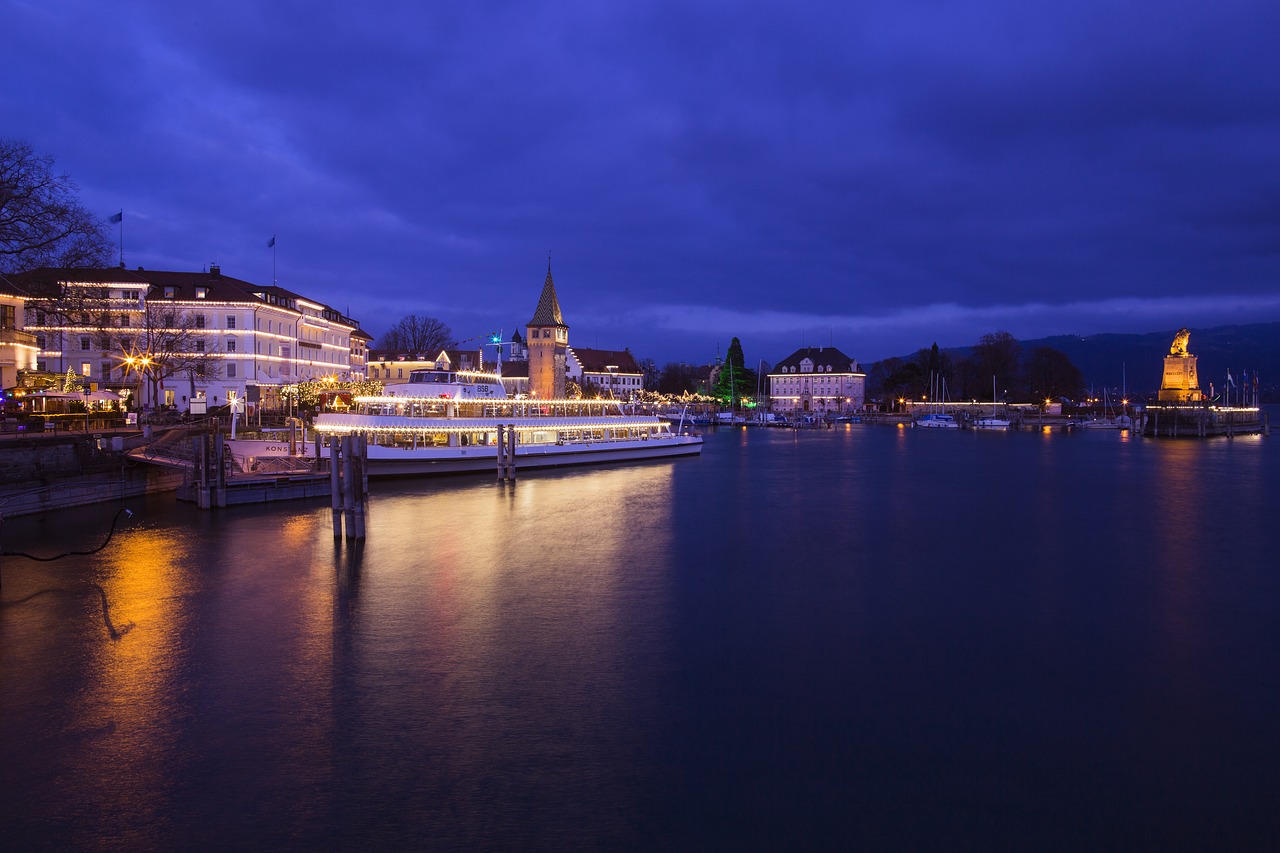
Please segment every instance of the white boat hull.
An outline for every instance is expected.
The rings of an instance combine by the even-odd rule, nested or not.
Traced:
[[[267,440],[259,439],[228,439],[224,440],[225,445],[229,448],[233,458],[242,470],[249,471],[256,462],[267,459],[278,459],[287,458],[306,459],[314,456],[314,443],[309,440],[296,440],[291,443],[288,438]]]
[[[674,436],[670,438],[638,441],[518,446],[515,455],[516,471],[554,467],[599,464],[672,458],[700,454],[703,440],[698,436]],[[367,446],[369,476],[408,476],[465,473],[497,473],[496,446],[448,447],[409,449],[371,445]]]

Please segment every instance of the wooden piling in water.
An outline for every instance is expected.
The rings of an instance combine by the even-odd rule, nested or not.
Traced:
[[[506,478],[506,465],[505,461],[506,447],[506,438],[505,425],[497,424],[497,431],[496,453],[497,473],[497,480],[500,482]]]
[[[333,534],[335,539],[340,539],[342,535],[342,498],[339,463],[340,437],[331,434],[328,438],[332,516]]]
[[[355,513],[356,493],[352,457],[353,437],[349,434],[342,437],[341,455],[342,467],[342,486],[346,532],[347,539],[354,538],[355,528]]]
[[[514,482],[516,478],[516,460],[517,432],[515,423],[508,425],[508,451],[506,455],[507,465],[507,479]]]
[[[354,501],[352,520],[353,524],[348,527],[348,538],[363,541],[365,537],[365,508],[368,496],[366,455],[367,451],[366,436],[362,434],[352,436],[352,490]]]

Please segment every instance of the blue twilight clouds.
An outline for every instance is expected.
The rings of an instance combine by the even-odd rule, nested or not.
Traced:
[[[1076,2],[872,0],[868,2],[423,3],[227,2],[216,4],[0,0],[7,45],[0,85],[0,135],[28,140],[79,183],[84,201],[105,218],[123,207],[125,264],[194,270],[216,260],[228,275],[269,283],[274,233],[279,283],[348,311],[373,335],[409,312],[441,317],[462,339],[527,322],[535,306],[549,253],[573,343],[631,350],[643,358],[706,362],[736,334],[751,360],[777,361],[801,343],[833,343],[864,361],[938,343],[962,346],[997,328],[1025,337],[1280,319],[1280,64],[1275,59],[1280,7],[1276,2]]]

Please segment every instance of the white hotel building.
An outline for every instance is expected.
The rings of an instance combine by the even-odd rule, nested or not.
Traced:
[[[846,414],[858,411],[864,406],[866,374],[860,371],[856,362],[834,347],[809,347],[798,350],[776,365],[768,375],[770,410],[776,413],[817,413]]]
[[[223,275],[216,264],[199,273],[118,269],[38,270],[10,278],[27,295],[26,330],[35,336],[37,346],[36,369],[63,375],[69,370],[102,388],[142,392],[138,375],[126,369],[125,356],[145,351],[147,326],[176,322],[184,327],[195,357],[206,356],[213,369],[205,378],[184,373],[163,378],[156,387],[157,398],[147,404],[187,410],[195,399],[214,406],[238,399],[260,404],[266,410],[283,409],[279,393],[281,386],[329,377],[339,380],[363,379],[368,337],[353,320],[330,307],[277,286],[262,286]],[[53,311],[58,296],[71,311]]]

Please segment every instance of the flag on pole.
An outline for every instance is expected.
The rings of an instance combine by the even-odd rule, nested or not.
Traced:
[[[1227,375],[1227,381],[1231,387],[1235,387],[1235,383],[1233,378],[1228,368]]]
[[[268,248],[274,248],[276,241],[276,237],[273,235],[270,239],[267,245]]]
[[[109,222],[112,224],[122,223],[123,213],[122,215],[122,210],[116,214],[115,214],[110,217]]]

